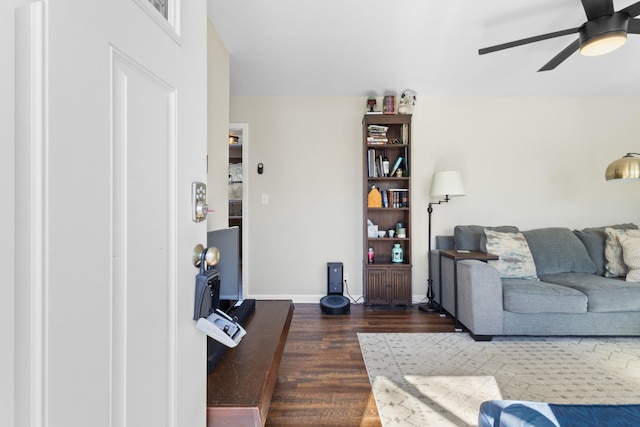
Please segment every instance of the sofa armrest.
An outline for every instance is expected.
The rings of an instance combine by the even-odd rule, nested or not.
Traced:
[[[500,335],[504,334],[503,323],[504,316],[503,308],[502,281],[498,272],[494,267],[484,262],[473,260],[458,261],[457,277],[458,287],[458,317],[460,322],[469,329],[474,336],[485,336]]]

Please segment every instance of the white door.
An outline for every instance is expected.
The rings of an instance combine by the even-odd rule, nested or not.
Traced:
[[[197,243],[206,243],[206,222],[196,224],[190,219],[190,182],[206,180],[206,4],[204,0],[153,0],[168,7],[167,19],[146,0],[37,0],[17,12],[17,156],[16,283],[16,422],[17,426],[81,427],[204,426],[206,401],[206,337],[195,329],[192,319],[195,269],[192,264],[192,250]]]

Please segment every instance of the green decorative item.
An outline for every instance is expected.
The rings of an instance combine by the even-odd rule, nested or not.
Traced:
[[[392,249],[392,262],[395,263],[402,263],[403,261],[403,250],[400,245],[400,243],[395,243],[393,248]]]

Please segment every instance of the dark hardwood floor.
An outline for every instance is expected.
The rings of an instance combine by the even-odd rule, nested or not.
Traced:
[[[368,308],[361,305],[352,305],[350,315],[323,315],[318,304],[296,304],[279,372],[278,382],[274,391],[266,423],[267,427],[312,425],[317,426],[364,427],[381,426],[371,388],[357,338],[357,332],[454,332],[453,318],[421,312],[415,307],[402,311],[392,311]]]

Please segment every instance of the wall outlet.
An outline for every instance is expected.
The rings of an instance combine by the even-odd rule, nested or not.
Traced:
[[[343,283],[347,283],[348,281],[348,274],[344,273],[343,276]]]

